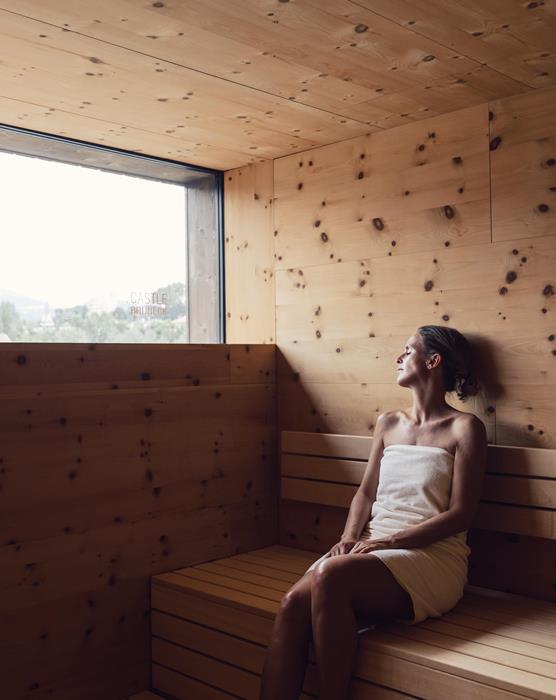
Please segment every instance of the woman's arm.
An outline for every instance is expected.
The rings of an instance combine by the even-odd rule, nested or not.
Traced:
[[[468,414],[469,418],[462,419],[458,426],[460,435],[457,444],[454,467],[450,502],[448,510],[432,517],[419,524],[406,529],[387,537],[378,538],[355,546],[352,553],[367,552],[376,549],[407,548],[423,547],[469,529],[474,519],[479,505],[483,479],[486,465],[488,443],[485,427],[481,420],[472,414]]]
[[[384,448],[383,441],[383,434],[391,419],[389,413],[388,412],[378,415],[372,441],[370,454],[365,472],[359,487],[352,500],[341,540],[358,539],[365,524],[369,521],[371,512],[376,496],[378,485],[380,464]]]

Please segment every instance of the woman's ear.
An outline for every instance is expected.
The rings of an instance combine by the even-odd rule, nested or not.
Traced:
[[[442,358],[440,354],[439,353],[435,353],[427,359],[427,367],[431,369],[433,369],[437,367],[441,362]]]

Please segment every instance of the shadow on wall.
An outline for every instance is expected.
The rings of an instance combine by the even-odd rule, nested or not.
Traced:
[[[278,386],[278,430],[287,430],[362,435],[373,435],[376,417],[384,411],[411,407],[411,395],[406,389],[397,385],[393,372],[377,382],[377,371],[372,369],[364,376],[359,368],[367,363],[360,360],[361,345],[357,344],[359,357],[354,354],[352,363],[346,356],[348,351],[336,354],[330,353],[323,347],[323,352],[311,357],[302,351],[287,357],[277,346],[276,367]],[[487,429],[489,443],[497,444],[496,435],[504,434],[504,444],[546,447],[536,435],[520,422],[509,422],[502,427],[496,413],[497,402],[504,399],[506,394],[501,379],[501,369],[495,344],[486,336],[465,332],[474,350],[474,363],[478,384],[478,394],[461,401],[454,392],[446,395],[447,401],[457,410],[473,413],[483,420]],[[384,363],[384,359],[369,345],[368,356],[369,366],[374,360]],[[338,371],[334,362],[338,356]],[[393,368],[395,360],[394,355],[391,359]]]

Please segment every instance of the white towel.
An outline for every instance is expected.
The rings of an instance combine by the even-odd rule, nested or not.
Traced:
[[[454,456],[443,448],[419,445],[395,444],[384,448],[380,466],[379,481],[376,498],[371,511],[371,518],[362,531],[360,539],[383,537],[404,530],[448,509],[450,500]],[[467,544],[467,532],[462,532],[421,548],[375,550],[372,554],[382,560],[400,584],[411,595],[415,613],[414,619],[410,621],[399,619],[403,623],[414,624],[430,617],[438,617],[452,608],[460,599],[467,581],[469,548]],[[324,554],[306,570],[313,570],[319,562],[324,559]]]

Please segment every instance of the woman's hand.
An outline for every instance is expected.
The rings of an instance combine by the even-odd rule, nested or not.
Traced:
[[[350,553],[365,553],[372,552],[376,550],[392,548],[392,544],[389,538],[384,537],[373,539],[359,540],[352,549]]]
[[[348,553],[367,553],[379,549],[386,549],[393,548],[393,544],[389,537],[382,537],[384,538],[366,539],[361,540],[350,538],[341,540],[333,546],[325,556],[325,558]]]
[[[359,542],[357,539],[351,538],[345,538],[347,539],[342,539],[333,546],[325,556],[325,558],[342,554],[347,554],[352,548],[355,545]]]

